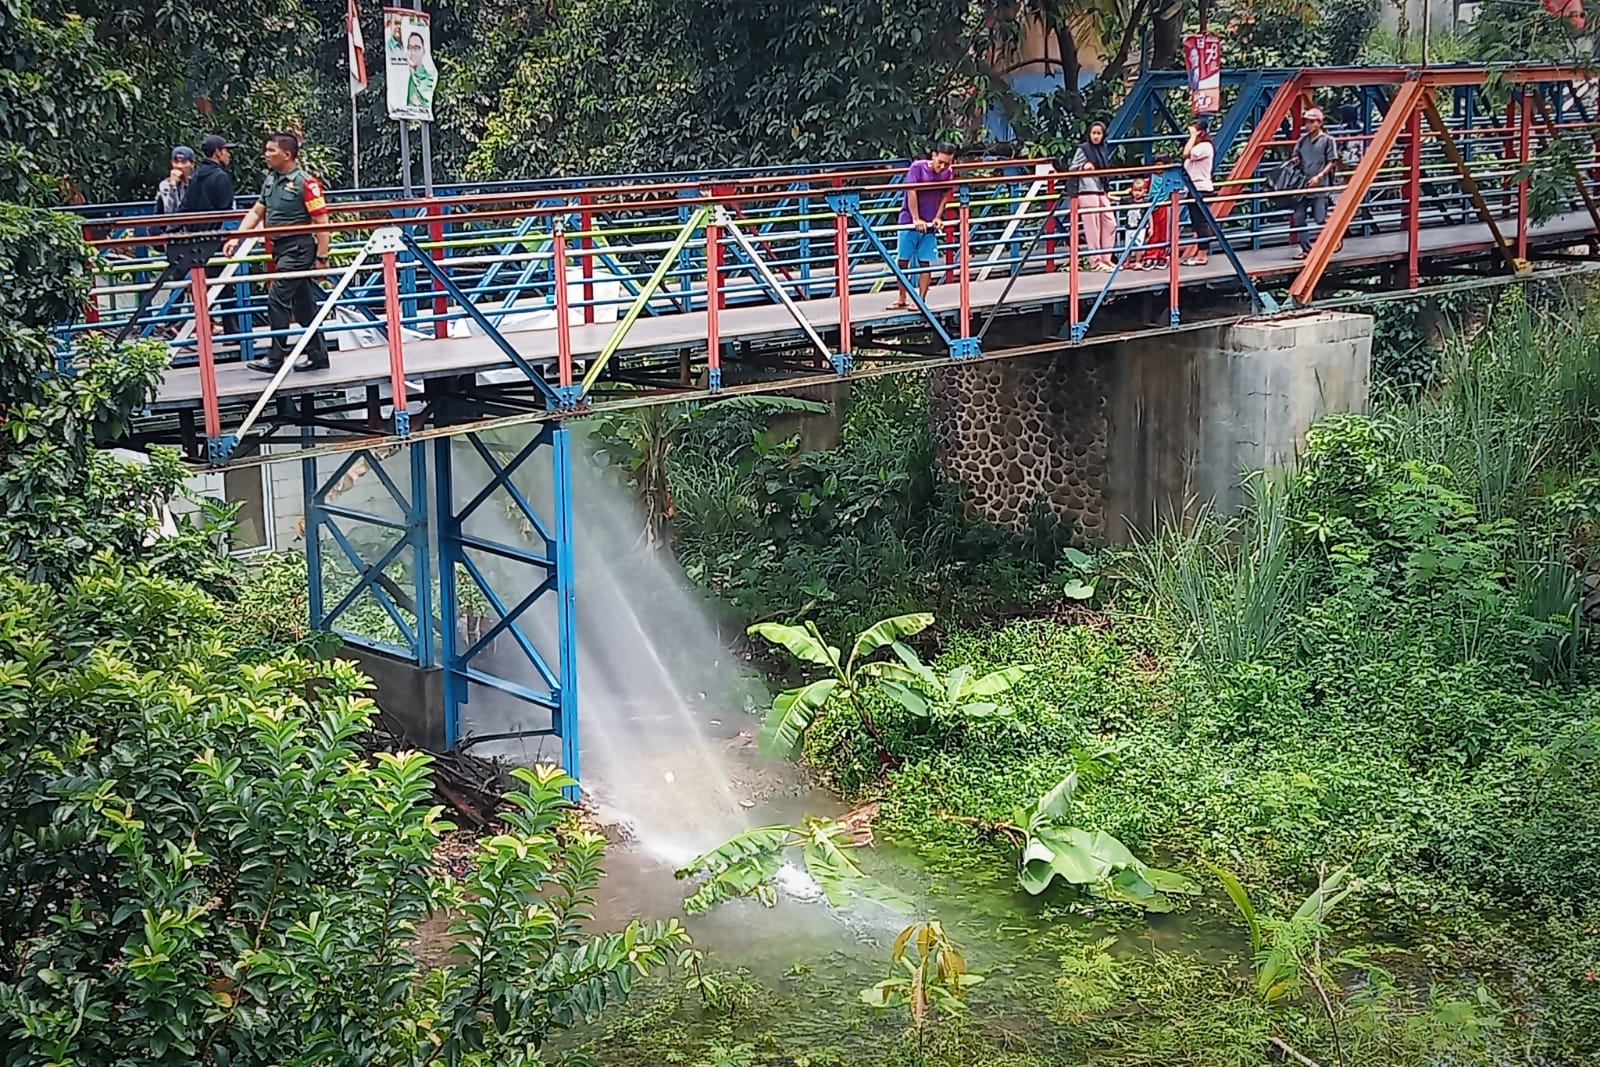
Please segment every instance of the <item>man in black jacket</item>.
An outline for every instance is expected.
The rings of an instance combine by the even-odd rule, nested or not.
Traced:
[[[232,144],[214,133],[204,138],[200,160],[187,181],[182,206],[183,214],[211,214],[213,218],[182,225],[170,231],[166,244],[168,265],[152,286],[143,293],[135,310],[116,335],[115,343],[120,343],[133,333],[155,297],[168,285],[186,276],[193,266],[205,264],[222,248],[223,240],[219,233],[234,210],[234,187],[232,179],[225,168],[230,161]],[[238,332],[236,323],[229,323],[225,332],[219,319],[213,319],[213,333]],[[223,269],[221,264],[207,267],[208,277],[216,278]],[[207,237],[200,234],[218,234]]]
[[[231,212],[234,207],[234,183],[226,168],[231,161],[232,144],[219,135],[208,135],[202,142],[202,157],[190,178],[184,208],[186,214]],[[195,225],[194,230],[220,230],[222,219],[213,224]]]
[[[205,263],[222,248],[222,236],[198,236],[202,234],[217,234],[234,211],[234,183],[226,168],[231,161],[232,144],[223,137],[214,134],[204,137],[201,146],[201,158],[189,179],[183,209],[185,215],[211,215],[215,217],[187,224],[183,229],[197,236],[172,239],[168,244],[168,258],[175,272],[185,273],[194,265]],[[236,323],[228,322],[224,330],[221,319],[213,319],[213,333],[236,333]],[[217,263],[206,268],[208,277],[217,278],[224,267]],[[221,301],[221,294],[214,294],[210,303],[215,308]]]

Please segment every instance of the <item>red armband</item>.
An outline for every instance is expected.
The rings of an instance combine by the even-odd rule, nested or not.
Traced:
[[[302,195],[307,212],[312,215],[326,214],[328,210],[320,180],[308,174],[303,181]]]

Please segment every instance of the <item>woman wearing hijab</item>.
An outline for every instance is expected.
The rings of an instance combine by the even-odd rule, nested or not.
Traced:
[[[1109,272],[1114,269],[1112,254],[1115,250],[1116,236],[1116,219],[1111,207],[1107,177],[1098,173],[1110,170],[1110,149],[1106,142],[1107,127],[1103,122],[1095,121],[1089,125],[1084,140],[1076,147],[1067,169],[1076,174],[1076,196],[1082,227],[1085,252],[1089,254],[1090,270]]]

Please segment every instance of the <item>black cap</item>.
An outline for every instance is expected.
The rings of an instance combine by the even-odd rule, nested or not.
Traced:
[[[214,155],[217,151],[224,148],[231,149],[238,148],[236,144],[221,136],[212,134],[205,137],[201,144],[202,154],[207,157]]]

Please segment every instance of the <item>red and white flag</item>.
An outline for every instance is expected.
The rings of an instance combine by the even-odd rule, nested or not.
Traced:
[[[356,4],[356,0],[347,0],[346,23],[350,80],[350,91],[353,97],[365,90],[368,83],[364,43]]]

